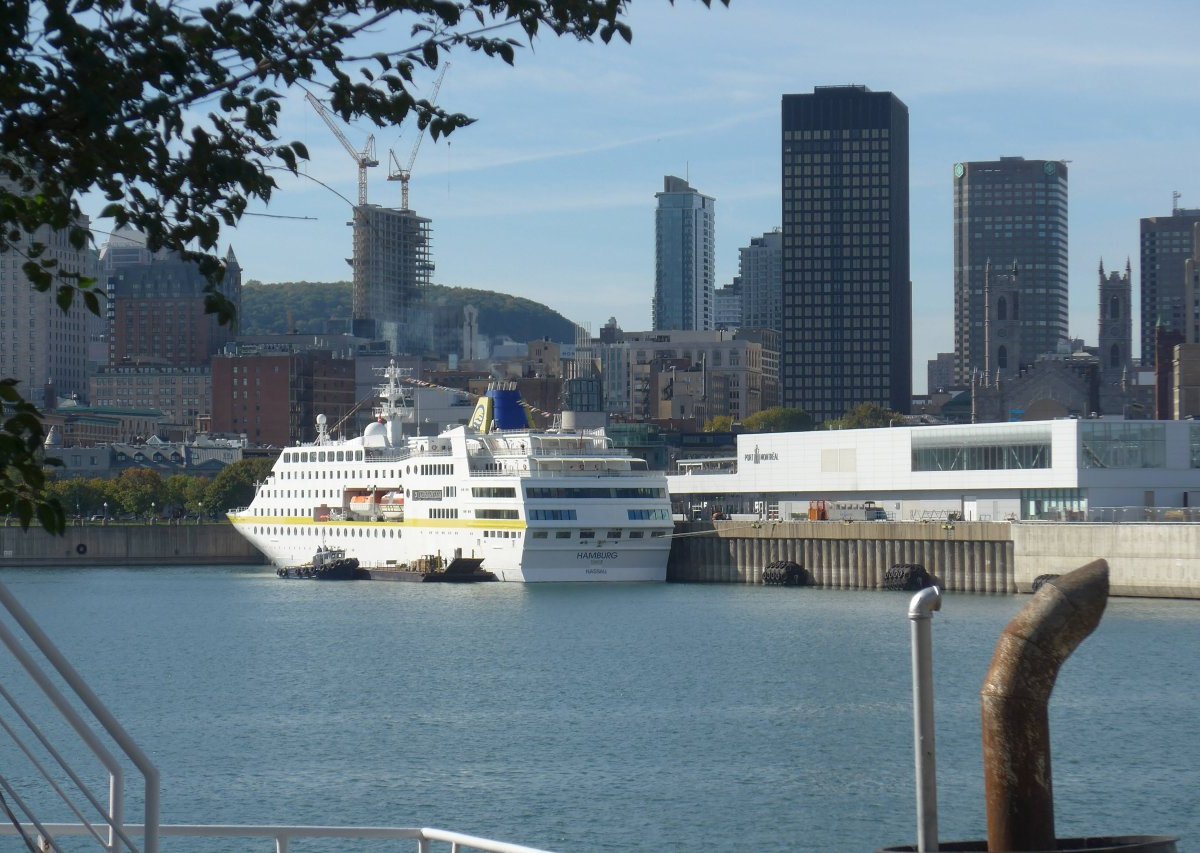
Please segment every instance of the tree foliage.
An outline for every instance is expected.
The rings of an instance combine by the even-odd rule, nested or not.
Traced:
[[[294,171],[308,153],[300,142],[280,140],[276,132],[284,93],[305,83],[319,90],[343,121],[367,120],[382,128],[413,121],[436,139],[472,121],[417,97],[412,90],[420,68],[435,69],[450,50],[465,49],[512,63],[522,42],[546,33],[588,41],[632,38],[624,17],[630,0],[224,0],[192,5],[145,0],[16,0],[0,4],[0,248],[24,257],[23,270],[38,291],[54,290],[57,304],[66,311],[78,295],[93,313],[100,313],[99,291],[79,270],[61,268],[46,243],[45,226],[63,233],[77,251],[95,244],[79,201],[84,193],[99,193],[108,203],[99,215],[144,233],[149,250],[171,249],[196,262],[210,281],[207,308],[228,323],[235,309],[219,288],[224,268],[216,251],[222,227],[236,225],[252,202],[268,202],[276,189],[273,169]],[[41,420],[9,382],[1,394],[3,431],[0,442],[0,505],[28,525],[35,515],[47,529],[62,532],[62,507],[46,498],[36,457],[43,437]],[[384,30],[398,47],[360,56],[352,51],[357,35]]]
[[[753,433],[768,433],[806,431],[813,429],[813,419],[807,412],[801,409],[778,407],[766,409],[747,417],[743,421],[743,426],[746,432]]]
[[[427,300],[432,305],[448,306],[457,310],[460,317],[462,308],[469,304],[478,309],[479,333],[494,338],[506,336],[515,341],[526,342],[547,338],[560,343],[574,343],[576,325],[562,315],[542,304],[526,298],[491,291],[432,284],[427,290]]]
[[[218,474],[204,498],[204,512],[209,513],[221,513],[229,509],[247,506],[253,499],[256,485],[270,474],[273,462],[266,459],[244,459],[229,465]]]
[[[826,426],[830,429],[855,429],[887,427],[903,421],[903,414],[874,403],[861,403],[847,412],[842,418],[827,422]]]
[[[303,334],[327,334],[329,321],[343,321],[348,325],[352,317],[352,284],[347,281],[324,283],[302,281],[271,284],[252,281],[243,284],[239,323],[239,333],[247,335],[284,334],[293,331]]]
[[[328,320],[349,322],[352,315],[352,286],[350,282],[288,282],[273,284],[250,281],[243,286],[239,326],[241,333],[248,335],[287,333],[290,315],[293,329],[300,334],[320,334],[328,332]],[[526,298],[470,288],[428,285],[425,296],[428,304],[449,309],[460,317],[462,308],[468,304],[478,308],[479,333],[489,337],[506,337],[523,342],[548,337],[563,344],[575,341],[575,324],[546,306]]]
[[[707,433],[716,432],[732,432],[733,420],[731,416],[725,415],[721,415],[708,419],[703,426],[703,431]]]

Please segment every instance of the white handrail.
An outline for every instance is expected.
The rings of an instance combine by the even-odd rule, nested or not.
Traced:
[[[229,838],[254,838],[275,840],[277,853],[286,853],[291,840],[330,838],[364,840],[416,840],[420,851],[430,851],[429,842],[442,842],[452,845],[452,851],[464,848],[491,853],[551,853],[546,850],[435,828],[327,826],[165,824],[157,827],[160,837]],[[80,836],[88,834],[83,824],[45,824],[45,830],[55,836]],[[0,837],[18,834],[14,826],[0,822]],[[142,834],[144,826],[128,823],[124,828],[132,835]],[[32,827],[26,825],[21,828],[27,831]]]
[[[155,766],[4,584],[0,582],[0,602],[112,739],[125,753],[142,774],[145,781],[144,806],[145,822],[141,831],[145,853],[158,853],[159,795],[159,773]],[[115,852],[121,848],[116,836],[129,846],[122,830],[124,822],[124,779],[121,765],[18,641],[6,625],[0,622],[0,638],[71,726],[110,773],[110,812],[106,817],[110,830],[109,848]]]

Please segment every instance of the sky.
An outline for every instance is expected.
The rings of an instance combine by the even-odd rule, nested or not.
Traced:
[[[1132,258],[1137,305],[1139,218],[1171,213],[1173,191],[1180,191],[1182,207],[1200,207],[1200,5],[1191,0],[991,3],[741,0],[708,9],[695,0],[634,0],[630,17],[634,43],[588,44],[547,37],[518,52],[515,67],[467,53],[452,54],[437,103],[478,120],[444,140],[424,139],[411,175],[410,206],[433,221],[434,283],[499,291],[540,301],[595,333],[612,316],[626,331],[649,329],[654,279],[654,208],[665,175],[681,176],[716,201],[717,287],[738,274],[738,248],[780,224],[780,102],[782,94],[811,92],[815,85],[859,84],[894,93],[909,107],[914,392],[926,390],[926,361],[952,349],[952,164],[1010,156],[1070,161],[1070,333],[1094,345],[1097,335],[1097,265],[1121,269]],[[356,198],[358,169],[298,91],[284,106],[280,137],[304,141],[313,156],[304,179],[280,175],[277,197],[252,211],[309,220],[249,216],[225,237],[242,263],[244,281],[336,281],[350,278],[350,205],[341,197]],[[366,125],[342,127],[356,149],[374,132],[380,166],[369,171],[369,202],[400,207],[400,183],[386,181],[389,148],[406,164],[414,146],[415,127],[380,129]],[[368,37],[380,44],[407,43],[407,25],[396,23]],[[430,72],[417,80],[428,93],[437,74]]]

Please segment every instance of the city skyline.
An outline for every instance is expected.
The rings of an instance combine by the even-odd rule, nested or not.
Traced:
[[[625,328],[649,328],[654,275],[653,196],[665,174],[677,174],[715,198],[722,212],[716,229],[717,288],[737,275],[738,248],[780,224],[779,102],[783,94],[851,82],[896,93],[910,108],[914,390],[925,387],[925,361],[953,348],[952,169],[955,162],[1017,157],[1071,160],[1070,334],[1094,342],[1097,319],[1094,271],[1101,256],[1114,268],[1128,256],[1138,268],[1138,220],[1171,213],[1171,191],[1180,190],[1182,207],[1200,206],[1200,181],[1191,161],[1200,133],[1192,88],[1163,85],[1200,69],[1200,56],[1190,43],[1200,11],[1179,3],[1154,3],[1135,12],[1114,4],[1008,5],[1002,12],[919,3],[903,7],[853,2],[811,17],[794,3],[735,0],[731,8],[638,3],[632,7],[633,45],[583,45],[545,38],[518,55],[516,67],[457,53],[438,101],[480,119],[445,142],[426,139],[412,173],[412,208],[433,220],[435,282],[497,290],[541,301],[596,333],[610,315]],[[297,94],[284,105],[282,138],[305,141],[313,155],[308,180],[279,177],[281,188],[268,212],[314,220],[250,218],[221,239],[236,250],[246,280],[348,280],[349,206],[316,181],[354,197],[355,164]],[[345,132],[357,147],[374,131],[381,151],[393,147],[403,163],[414,142],[414,133],[354,126]],[[399,206],[400,193],[381,168],[370,171],[370,202]]]

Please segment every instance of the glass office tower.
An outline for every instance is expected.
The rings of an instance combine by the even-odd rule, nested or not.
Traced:
[[[907,414],[911,404],[911,285],[909,274],[908,108],[891,92],[871,92],[866,86],[817,87],[813,93],[782,96],[783,257],[781,387],[784,406],[806,409],[818,423],[840,417],[859,403],[872,402]]]

